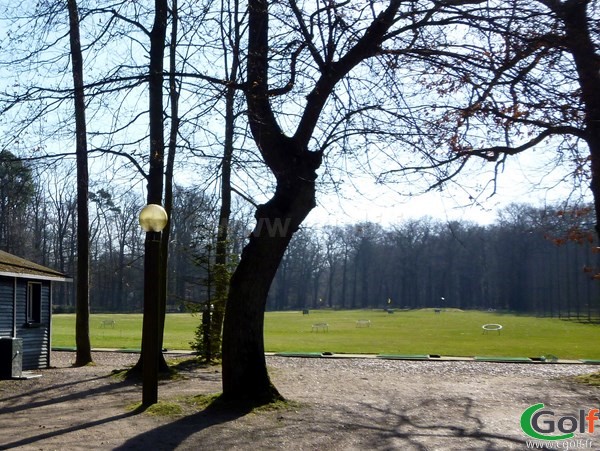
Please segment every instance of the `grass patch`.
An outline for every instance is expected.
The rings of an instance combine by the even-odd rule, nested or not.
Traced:
[[[218,400],[221,395],[219,392],[214,394],[201,394],[190,397],[187,399],[188,403],[192,405],[200,410],[204,410],[210,406]]]
[[[141,402],[135,403],[128,406],[127,410],[132,412],[137,411],[142,411],[147,414],[153,416],[170,417],[174,417],[182,415],[184,411],[182,407],[179,403],[173,402],[160,401],[157,403],[152,405],[145,409],[142,408]]]
[[[90,339],[93,348],[111,348],[126,349],[133,352],[139,352],[141,345],[142,323],[142,314],[91,314],[90,319]],[[163,346],[168,349],[178,349],[191,350],[190,343],[194,338],[194,332],[200,320],[197,315],[185,314],[168,314],[166,318],[164,342]],[[62,348],[75,347],[75,314],[53,314],[52,337],[53,347]],[[114,321],[114,326],[104,326],[104,321]]]
[[[265,317],[265,348],[268,352],[309,355],[318,355],[325,352],[336,354],[353,353],[399,355],[486,356],[510,356],[526,358],[553,355],[561,359],[600,359],[600,340],[596,340],[600,326],[556,319],[496,313],[450,309],[437,313],[432,309],[416,310],[396,310],[392,315],[383,310],[353,310],[349,311],[311,310],[307,316],[298,311],[268,312]],[[96,348],[139,349],[141,336],[142,314],[92,314],[90,321],[91,345]],[[189,314],[167,314],[164,341],[164,348],[189,350],[200,317]],[[54,347],[74,347],[75,315],[55,314],[53,318],[52,341]],[[483,334],[482,324],[497,323],[503,326],[502,331]],[[328,323],[328,330],[313,331],[312,324]],[[370,327],[357,327],[358,320],[370,320]],[[114,327],[102,327],[104,319],[116,321]]]
[[[196,395],[188,399],[188,403],[192,404],[196,409],[203,410],[209,409],[217,411],[237,411],[242,410],[246,413],[260,413],[287,410],[294,410],[300,408],[301,404],[295,401],[279,400],[265,404],[255,405],[248,403],[241,402],[236,401],[234,402],[223,399],[220,393],[214,394],[204,394]]]
[[[199,358],[195,357],[178,357],[176,358],[169,358],[167,361],[168,366],[175,371],[182,371],[191,370],[199,368],[208,368],[213,364],[207,364],[206,362],[202,362]]]
[[[254,413],[258,414],[279,411],[297,410],[301,407],[300,403],[292,401],[282,400],[262,405],[256,406],[248,404],[223,400],[221,393],[214,393],[210,394],[200,394],[192,396],[179,397],[174,400],[166,401],[160,401],[144,409],[141,402],[134,403],[127,406],[126,411],[133,412],[143,413],[154,416],[169,417],[175,417],[194,414],[203,411],[209,411],[216,414],[247,414]]]
[[[598,333],[598,326],[554,319],[473,311],[447,310],[439,313],[429,309],[419,310],[395,311],[392,315],[382,310],[360,311],[311,311],[307,316],[297,312],[272,312],[267,315],[265,323],[265,349],[276,352],[303,352],[364,353],[398,355],[492,356],[536,357],[552,354],[564,359],[591,358],[600,356],[600,341],[594,339]],[[504,325],[502,331],[483,334],[482,324],[496,323]],[[312,332],[312,324],[328,323],[328,332]],[[370,320],[370,327],[357,327],[358,320]]]
[[[159,374],[159,380],[164,381],[171,381],[182,380],[186,378],[184,373],[193,370],[200,368],[207,368],[211,366],[199,361],[196,357],[178,357],[176,358],[169,358],[166,360],[168,367],[168,371],[161,371]],[[112,370],[111,376],[118,381],[130,381],[137,382],[142,380],[142,372],[134,366]]]
[[[575,380],[580,383],[593,386],[600,387],[600,372],[596,372],[590,374],[575,376]]]
[[[118,381],[123,381],[127,380],[130,376],[130,371],[129,373],[130,368],[124,368],[122,369],[116,369],[112,370],[111,374],[111,378],[112,377]]]

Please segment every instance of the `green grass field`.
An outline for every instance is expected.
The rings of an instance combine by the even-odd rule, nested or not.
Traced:
[[[265,320],[265,350],[272,352],[319,352],[410,355],[476,356],[537,357],[551,354],[563,359],[587,359],[600,360],[600,326],[555,319],[471,311],[448,310],[439,314],[427,309],[422,310],[400,311],[390,314],[380,310],[329,311],[312,311],[307,316],[298,311],[282,312],[267,312]],[[92,347],[99,348],[140,349],[142,315],[138,314],[93,314],[90,321]],[[164,344],[167,349],[189,349],[200,317],[187,314],[168,314],[167,318]],[[74,347],[75,316],[70,314],[53,314],[52,339],[53,347]],[[490,323],[498,323],[503,325],[502,333],[492,332],[483,335],[481,326]],[[312,324],[328,323],[329,331],[312,331]],[[356,327],[357,320],[370,320],[370,327]],[[115,327],[102,327],[102,320],[115,320]]]

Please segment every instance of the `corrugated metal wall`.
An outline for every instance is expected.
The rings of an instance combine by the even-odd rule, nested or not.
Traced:
[[[22,279],[18,279],[17,284],[17,337],[23,339],[23,370],[30,370],[42,368],[47,368],[49,365],[49,355],[48,351],[50,338],[49,334],[50,330],[50,317],[49,313],[50,291],[50,282],[46,281],[42,282],[42,288],[41,292],[42,298],[41,321],[39,327],[26,327],[27,317],[26,318],[27,298],[27,280]],[[0,297],[0,305],[6,302],[4,297]],[[9,292],[12,306],[12,287]]]

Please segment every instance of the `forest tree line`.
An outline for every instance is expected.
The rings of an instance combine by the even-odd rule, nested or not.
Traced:
[[[295,236],[276,277],[269,296],[269,308],[276,309],[334,308],[348,309],[359,308],[451,308],[513,311],[548,316],[593,319],[600,315],[600,282],[597,275],[597,267],[600,261],[590,231],[593,224],[593,212],[588,208],[566,211],[556,208],[537,208],[521,204],[513,204],[501,211],[495,223],[485,226],[465,221],[443,221],[427,218],[408,220],[386,227],[373,223],[321,228],[318,232],[303,230]]]
[[[272,310],[330,308],[425,308],[497,309],[553,316],[574,316],[591,319],[600,316],[600,280],[595,279],[600,258],[592,245],[593,210],[589,208],[565,211],[557,207],[538,208],[515,203],[501,211],[495,223],[486,226],[464,221],[442,221],[430,218],[412,219],[388,226],[367,222],[361,224],[302,228],[294,237],[269,292],[268,308]],[[33,166],[13,159],[7,151],[0,153],[0,248],[74,276],[77,261],[75,195],[66,185],[37,174]],[[137,214],[144,205],[143,199],[123,189],[96,187],[91,193],[91,308],[93,312],[142,312],[143,233],[137,222]],[[196,188],[176,187],[174,196],[167,304],[169,311],[190,311],[209,304],[214,294],[214,266],[217,226],[216,203]],[[228,247],[233,267],[251,230],[249,216],[240,209],[234,215]],[[56,285],[54,304],[57,311],[74,311],[74,284]]]

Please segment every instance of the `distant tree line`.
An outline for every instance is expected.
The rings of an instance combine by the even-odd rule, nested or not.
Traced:
[[[514,204],[503,210],[494,224],[486,226],[460,221],[440,221],[429,218],[410,220],[388,227],[370,223],[320,228],[317,234],[305,229],[296,234],[280,267],[269,295],[268,307],[274,310],[324,308],[387,308],[398,309],[421,308],[451,308],[513,311],[555,317],[574,317],[593,320],[600,316],[600,281],[597,273],[600,257],[592,243],[593,210],[589,208],[565,211],[558,208],[538,208]]]

